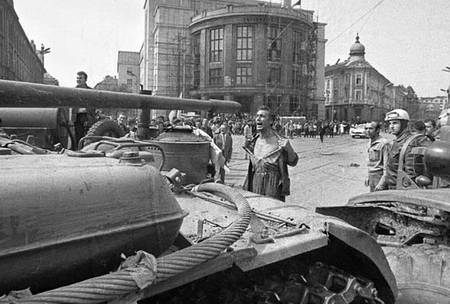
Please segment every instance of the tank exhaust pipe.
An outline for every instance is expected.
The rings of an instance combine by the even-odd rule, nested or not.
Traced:
[[[34,83],[0,80],[0,107],[49,108],[71,107],[90,108],[118,108],[151,109],[183,110],[192,111],[212,111],[222,113],[230,113],[239,111],[241,106],[238,102],[222,100],[204,100],[180,98],[164,96],[154,96],[141,94],[125,93],[85,89],[62,87],[39,84]]]

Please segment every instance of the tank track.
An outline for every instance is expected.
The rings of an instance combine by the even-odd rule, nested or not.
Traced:
[[[229,303],[236,304],[240,303],[247,304],[253,303],[262,304],[275,304],[279,303],[292,304],[342,304],[349,303],[360,304],[385,303],[378,298],[374,283],[366,279],[349,274],[333,266],[327,265],[320,262],[313,263],[304,275],[294,271],[289,271],[286,267],[281,267],[274,272],[274,267],[266,267],[247,273],[242,273],[237,268],[211,276],[140,302],[157,304],[164,303],[176,304],[181,303]],[[292,270],[298,268],[293,265]]]

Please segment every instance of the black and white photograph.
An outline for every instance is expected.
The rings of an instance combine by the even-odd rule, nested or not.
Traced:
[[[450,0],[0,0],[0,304],[189,304],[450,304]]]

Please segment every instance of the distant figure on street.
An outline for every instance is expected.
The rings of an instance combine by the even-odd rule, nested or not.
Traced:
[[[383,183],[384,184],[386,170],[385,169],[389,155],[389,149],[390,147],[389,140],[385,138],[380,135],[381,123],[374,121],[366,124],[365,127],[365,131],[370,140],[368,146],[368,161],[367,165],[368,169],[368,177],[366,180],[366,186],[370,186],[370,192],[374,192],[378,185],[380,184],[379,189]]]
[[[287,165],[295,166],[299,159],[297,154],[293,149],[288,139],[283,138],[275,132],[272,127],[274,122],[274,115],[267,106],[263,106],[258,109],[255,121],[258,134],[252,141],[248,148],[245,149],[250,156],[250,160],[246,180],[243,189],[256,193],[272,197],[284,201],[286,196],[290,194],[290,183]]]
[[[324,136],[326,132],[326,127],[324,123],[322,123],[324,122],[320,123],[319,128],[319,137],[322,144],[323,142]]]
[[[214,143],[220,148],[225,159],[225,165],[228,165],[231,160],[232,154],[232,149],[233,143],[231,134],[230,134],[228,125],[226,123],[222,123],[213,138]],[[221,182],[225,182],[225,170],[223,166],[221,169],[220,167],[220,180]]]

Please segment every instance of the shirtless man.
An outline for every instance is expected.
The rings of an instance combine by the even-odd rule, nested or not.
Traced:
[[[256,127],[258,134],[250,144],[246,151],[250,157],[249,167],[244,189],[260,194],[268,196],[284,201],[286,196],[290,194],[290,182],[288,172],[287,165],[294,166],[298,163],[298,156],[290,144],[289,140],[283,138],[273,130],[274,116],[268,107],[263,106],[258,109],[256,116]]]

